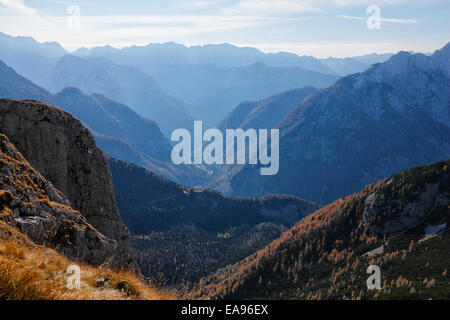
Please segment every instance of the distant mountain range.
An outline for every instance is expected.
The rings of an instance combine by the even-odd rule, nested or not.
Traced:
[[[270,66],[260,63],[256,63],[249,66],[241,67],[221,67],[210,65],[169,66],[161,73],[153,72],[154,76],[164,85],[174,92],[185,101],[189,102],[195,109],[189,110],[197,119],[205,121],[209,126],[217,126],[234,106],[243,101],[252,100],[260,100],[277,93],[305,86],[312,86],[322,88],[327,87],[336,81],[339,77],[334,75],[323,74],[298,67],[280,67]]]
[[[109,47],[77,50],[72,56],[56,43],[39,43],[31,38],[15,37],[0,33],[0,59],[27,78],[50,91],[58,91],[68,86],[77,87],[86,93],[100,93],[114,100],[128,105],[140,114],[157,122],[165,135],[169,137],[174,128],[192,128],[192,118],[205,121],[205,125],[216,126],[236,104],[244,100],[264,98],[272,94],[307,85],[325,87],[337,80],[338,76],[316,59],[284,53],[276,54],[265,54],[253,48],[240,48],[229,45],[194,47],[190,48],[172,43],[142,47],[135,47],[119,50]]]
[[[13,69],[9,67],[0,60],[0,97],[19,99],[37,100],[58,106],[71,113],[83,122],[93,133],[97,143],[102,150],[115,157],[144,166],[164,176],[176,181],[190,185],[197,185],[204,174],[202,170],[197,170],[193,167],[183,168],[174,165],[170,160],[171,144],[163,135],[155,122],[140,116],[127,106],[111,100],[100,94],[87,95],[76,88],[66,88],[56,94],[52,94],[16,73]]]
[[[228,67],[232,68],[249,66],[256,63],[260,63],[274,67],[299,67],[306,70],[315,71],[324,74],[345,75],[340,72],[335,71],[333,62],[339,62],[342,64],[358,62],[362,71],[372,64],[387,61],[392,55],[391,53],[383,54],[372,54],[347,58],[338,58],[320,59],[309,56],[302,56],[295,54],[286,52],[270,53],[264,53],[255,48],[247,47],[239,47],[229,44],[213,44],[189,47],[172,42],[160,44],[151,44],[144,46],[138,46],[126,47],[122,49],[117,49],[110,46],[99,47],[95,47],[91,49],[82,48],[72,53],[73,55],[99,57],[107,57],[116,62],[127,65],[133,65],[133,60],[138,60],[134,62],[145,66],[145,70],[151,74],[172,65],[176,66],[199,65],[207,66]]]
[[[388,53],[384,54],[370,54],[362,56],[343,58],[331,58],[320,59],[321,63],[326,66],[330,69],[335,73],[342,76],[350,75],[351,74],[365,71],[371,65],[377,63],[381,63],[386,61],[394,54]]]
[[[390,58],[393,54],[373,54],[351,58],[337,58],[319,59],[309,56],[304,56],[283,52],[266,54],[254,48],[242,48],[227,44],[198,46],[189,47],[171,42],[163,44],[150,44],[146,46],[136,46],[117,49],[109,46],[84,49],[72,53],[84,57],[103,57],[122,65],[129,65],[140,69],[155,77],[164,87],[187,103],[186,109],[197,119],[205,121],[209,126],[217,126],[226,116],[232,107],[243,101],[260,100],[277,93],[307,86],[322,88],[327,87],[333,83],[341,76],[366,70],[371,64],[385,61]]]
[[[327,87],[338,79],[337,75],[318,60],[312,57],[300,57],[296,55],[284,53],[274,54],[265,54],[253,48],[241,48],[229,45],[212,45],[190,48],[173,43],[159,45],[153,44],[147,46],[116,49],[111,47],[93,48],[88,52],[84,51],[84,56],[107,58],[121,65],[131,65],[150,74],[177,96],[188,103],[190,113],[197,119],[205,121],[209,126],[216,126],[223,119],[233,106],[244,100],[258,100],[283,91],[305,86]]]
[[[49,72],[56,64],[59,59],[68,53],[61,45],[56,42],[39,43],[30,37],[13,37],[0,32],[0,59],[13,68],[20,74],[34,82],[42,86],[49,84]]]
[[[140,69],[153,76],[173,93],[184,101],[188,102],[188,110],[197,119],[205,120],[210,126],[217,126],[231,108],[242,101],[255,100],[260,100],[277,93],[305,86],[326,87],[332,84],[340,76],[363,71],[373,63],[387,60],[392,54],[378,55],[374,54],[366,56],[344,59],[319,59],[309,56],[300,56],[295,54],[283,52],[266,54],[254,48],[238,47],[228,44],[196,46],[189,47],[171,42],[163,44],[150,44],[146,46],[135,46],[118,49],[108,46],[89,49],[84,48],[72,54],[87,57],[104,57],[122,65],[130,65]]]
[[[238,47],[228,44],[187,47],[176,43],[154,44],[116,49],[109,46],[88,49],[82,48],[70,54],[57,43],[40,43],[29,37],[12,37],[0,32],[0,59],[30,80],[52,92],[59,91],[66,87],[76,87],[89,94],[100,93],[111,99],[128,105],[141,115],[156,121],[167,138],[175,128],[192,128],[192,119],[203,120],[207,126],[217,126],[234,106],[243,101],[260,100],[277,93],[305,86],[327,87],[337,80],[340,76],[365,70],[373,62],[385,61],[389,55],[372,55],[343,59],[320,59],[283,52],[266,54],[254,48]]]
[[[228,44],[214,44],[199,46],[193,46],[189,47],[172,42],[160,44],[149,44],[145,46],[134,46],[117,49],[110,46],[98,47],[76,51],[72,54],[76,55],[100,57],[107,57],[118,63],[126,65],[133,65],[137,63],[143,66],[144,70],[150,73],[156,72],[158,73],[163,69],[171,65],[178,67],[192,65],[211,66],[235,68],[248,66],[258,62],[268,66],[283,67],[299,67],[307,70],[314,71],[325,74],[333,74],[333,71],[325,66],[316,58],[309,56],[299,56],[295,54],[284,52],[266,54],[257,49],[249,47],[239,47]]]
[[[172,43],[120,49],[105,47],[79,50],[71,55],[55,43],[41,44],[30,38],[18,38],[0,34],[0,56],[20,66],[32,52],[39,69],[19,67],[32,78],[39,78],[54,90],[62,89],[59,93],[53,94],[21,77],[4,65],[0,67],[4,76],[0,81],[0,96],[22,99],[35,99],[58,105],[80,118],[93,132],[100,147],[114,157],[145,167],[169,179],[189,186],[202,185],[217,189],[229,195],[258,196],[273,193],[294,195],[324,204],[354,192],[364,185],[411,166],[444,159],[449,155],[449,104],[448,46],[432,55],[406,53],[362,56],[345,59],[317,59],[284,53],[266,54],[251,48],[240,48],[229,45],[210,45],[190,48]],[[188,127],[194,119],[205,120],[204,128],[215,124],[221,129],[233,127],[250,128],[279,127],[281,134],[279,175],[271,177],[261,177],[256,167],[229,166],[225,167],[175,166],[170,160],[170,143],[167,138],[173,128]],[[368,70],[341,78],[337,75],[362,69],[375,62]],[[42,70],[48,73],[48,77],[38,76]],[[156,122],[142,118],[142,113]],[[78,86],[83,90],[64,87]]]
[[[446,159],[450,156],[450,44],[430,56],[403,52],[393,56],[386,62],[374,65],[366,71],[342,78],[330,87],[321,91],[302,102],[277,125],[280,130],[280,170],[277,176],[266,177],[260,176],[258,168],[247,166],[234,171],[233,175],[221,177],[229,182],[230,194],[257,196],[272,193],[288,193],[325,204],[356,191],[364,185],[386,177],[393,173],[415,165]]]
[[[104,58],[83,58],[67,55],[58,61],[51,73],[51,90],[59,91],[67,87],[76,87],[88,94],[99,93],[111,99],[129,106],[142,116],[156,122],[166,137],[170,137],[172,131],[178,128],[185,128],[190,129],[193,125],[194,118],[189,113],[186,106],[182,101],[171,96],[166,91],[157,81],[147,74],[135,68],[117,65]]]

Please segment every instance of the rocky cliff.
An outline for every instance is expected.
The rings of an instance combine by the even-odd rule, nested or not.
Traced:
[[[2,99],[0,103],[0,132],[6,134],[11,141],[29,162],[37,170],[60,191],[66,196],[73,208],[80,211],[91,225],[107,237],[117,241],[117,249],[114,255],[113,266],[120,267],[132,266],[133,260],[129,245],[129,232],[125,225],[120,218],[115,202],[114,193],[108,166],[103,154],[96,146],[92,135],[78,120],[68,113],[52,106],[37,102]]]
[[[113,255],[118,246],[117,241],[107,238],[89,224],[80,212],[72,209],[69,202],[62,193],[55,189],[51,183],[47,180],[27,162],[5,135],[0,135],[0,219],[30,237],[34,242],[58,248],[59,251],[69,257],[79,259],[85,262],[96,265],[103,263]]]

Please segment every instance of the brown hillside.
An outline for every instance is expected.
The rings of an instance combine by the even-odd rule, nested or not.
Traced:
[[[449,234],[450,202],[449,160],[431,165],[413,168],[364,188],[361,192],[337,201],[306,217],[294,227],[264,249],[235,265],[226,268],[202,280],[190,296],[217,299],[262,298],[327,299],[410,298],[414,299],[443,298],[450,299],[450,282],[448,277],[450,240]],[[372,263],[381,267],[383,285],[381,290],[368,291],[366,285],[367,276],[366,269]]]

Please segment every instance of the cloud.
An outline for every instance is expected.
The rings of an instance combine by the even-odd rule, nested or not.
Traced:
[[[22,0],[0,0],[0,4],[15,11],[19,12],[26,15],[35,16],[37,15],[37,11],[35,9],[31,8],[24,4]]]
[[[0,25],[3,32],[16,35],[31,35],[36,39],[42,41],[56,40],[69,48],[77,46],[94,46],[107,43],[114,46],[120,47],[132,45],[142,45],[151,42],[164,42],[190,36],[199,36],[211,33],[241,29],[254,28],[266,25],[269,21],[279,21],[279,19],[268,17],[249,17],[229,15],[225,16],[209,15],[120,15],[86,16],[81,17],[82,30],[74,31],[66,28],[67,17],[47,17],[43,19],[36,17],[27,17],[23,16],[2,16]]]
[[[133,15],[114,15],[92,16],[84,16],[83,21],[101,26],[103,24],[114,24],[118,25],[131,24],[159,24],[161,28],[166,24],[184,24],[188,23],[197,24],[210,24],[225,22],[241,21],[254,22],[258,21],[263,22],[267,20],[266,17],[247,17],[235,15],[217,16],[219,15],[155,15],[147,14],[143,15],[135,14]]]
[[[254,15],[277,16],[287,16],[304,13],[325,12],[335,8],[366,7],[375,4],[379,6],[393,6],[406,5],[410,6],[416,4],[426,4],[442,2],[443,0],[364,0],[240,0],[238,1],[232,1],[228,4],[223,4],[219,5],[223,13]]]
[[[401,23],[418,23],[419,21],[415,19],[403,19],[385,18],[380,18],[381,23],[382,22]],[[366,21],[367,19],[367,17],[350,16],[346,15],[338,15],[337,17],[346,19],[357,20]]]
[[[295,0],[243,0],[231,6],[225,6],[220,9],[226,14],[235,14],[258,15],[270,16],[291,15],[302,13],[309,13],[322,11],[320,4],[325,1],[319,0],[314,1],[312,0],[305,0],[301,1]]]
[[[208,9],[216,7],[217,5],[216,3],[209,1],[186,1],[181,4],[177,6],[176,7],[176,8],[184,10],[192,11],[196,11]]]
[[[172,15],[163,16],[157,15],[116,15],[112,16],[91,16],[83,17],[83,25],[90,31],[90,37],[98,39],[125,39],[130,37],[153,38],[169,38],[191,35],[197,35],[209,33],[211,32],[255,27],[266,22],[266,20],[261,18],[253,17],[249,19],[242,17],[234,16],[220,17],[222,16]],[[101,26],[108,26],[105,28]]]
[[[363,54],[382,48],[384,52],[402,49],[395,44],[373,45],[324,43],[311,43],[311,41],[328,40],[327,36],[308,28],[312,25],[316,27],[322,18],[324,22],[322,29],[332,27],[339,28],[342,24],[345,31],[351,30],[351,26],[338,19],[366,20],[365,11],[367,4],[372,4],[374,0],[190,0],[175,0],[167,1],[168,5],[159,11],[143,7],[134,11],[115,9],[106,12],[103,7],[89,7],[90,16],[81,15],[82,30],[69,30],[66,23],[68,16],[62,5],[60,11],[55,10],[50,13],[43,9],[39,9],[39,15],[29,16],[37,11],[25,5],[23,0],[0,0],[0,30],[8,34],[32,36],[39,41],[57,41],[67,48],[72,49],[82,46],[90,47],[108,44],[118,47],[134,45],[144,45],[148,43],[174,41],[186,44],[197,44],[230,42],[234,44],[254,46],[271,51],[286,51],[323,56],[331,53],[341,56],[347,56],[354,53]],[[384,0],[376,0],[378,5],[396,5],[419,4],[426,0]],[[401,15],[406,19],[382,18],[383,22],[411,24],[411,29],[415,28],[414,24],[421,21]],[[353,35],[342,37],[343,40],[353,39]],[[354,10],[346,10],[353,6],[362,6]],[[385,40],[394,42],[393,37],[388,36]],[[405,46],[407,48],[417,50],[415,46]],[[404,14],[410,14],[412,10],[407,10]],[[312,20],[311,24],[302,20]],[[359,38],[355,34],[354,43]],[[407,41],[399,38],[399,43]],[[435,2],[440,0],[427,0]],[[426,15],[421,20],[425,21]]]
[[[441,0],[376,0],[378,1],[370,0],[333,0],[329,1],[325,1],[337,7],[345,7],[368,6],[372,5],[383,6],[395,6],[404,5],[425,4],[429,4],[443,1]]]

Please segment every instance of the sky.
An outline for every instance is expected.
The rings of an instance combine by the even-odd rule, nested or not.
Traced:
[[[255,47],[265,52],[292,52],[301,55],[311,55],[319,58],[355,56],[372,53],[397,52],[401,50],[430,53],[450,42],[450,0],[215,0],[72,0],[0,0],[0,32],[15,36],[30,36],[41,42],[57,41],[70,52],[79,48],[109,45],[119,48],[134,45],[145,45],[149,43],[162,43],[172,41],[190,46],[207,44],[228,43],[239,46]]]

